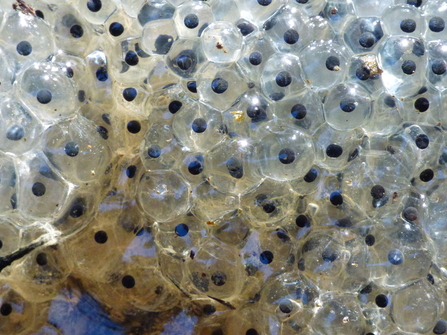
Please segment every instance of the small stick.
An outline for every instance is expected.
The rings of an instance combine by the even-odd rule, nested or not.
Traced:
[[[15,2],[12,6],[15,11],[19,10],[24,14],[36,16],[36,13],[34,9],[30,5],[26,4],[24,0],[16,0],[16,4]]]

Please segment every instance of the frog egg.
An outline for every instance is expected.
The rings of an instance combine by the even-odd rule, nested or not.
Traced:
[[[185,180],[193,186],[198,184],[204,180],[207,172],[207,166],[205,162],[205,158],[203,154],[199,153],[186,153],[180,156],[184,159],[179,161],[178,167],[182,176],[186,179]]]
[[[304,50],[300,59],[303,71],[303,79],[314,89],[326,89],[338,83],[343,79],[348,67],[347,53],[346,48],[330,41],[320,41],[316,42],[313,42]]]
[[[326,17],[329,23],[335,31],[337,33],[341,33],[344,29],[348,22],[355,17],[354,7],[352,2],[346,2],[342,0],[329,0],[326,4],[322,12],[324,17]]]
[[[141,6],[142,2],[138,1],[131,3],[135,6],[135,10],[138,10],[138,14],[137,17],[138,21],[143,28],[146,23],[152,21],[162,19],[172,19],[175,9],[171,1],[164,2],[160,3],[155,1],[152,1]]]
[[[85,56],[88,51],[88,47],[92,36],[92,32],[89,23],[85,20],[83,16],[76,14],[78,13],[73,6],[66,5],[58,7],[58,15],[57,15],[54,28],[56,41],[59,48],[68,53],[77,56]]]
[[[116,10],[116,6],[114,2],[105,1],[97,0],[77,0],[77,6],[81,15],[87,20],[91,23],[99,25],[104,23],[111,14]]]
[[[169,221],[182,214],[186,213],[189,206],[189,185],[177,173],[165,170],[157,170],[150,172],[146,172],[143,176],[140,182],[138,192],[138,200],[141,207],[146,214],[159,222]]]
[[[29,155],[26,160],[21,162],[19,166],[19,182],[21,186],[17,195],[18,209],[25,217],[30,217],[39,220],[52,219],[61,209],[65,207],[65,202],[69,193],[69,186],[49,164],[44,159],[43,155]],[[28,173],[23,173],[28,170]]]
[[[0,115],[4,121],[0,126],[0,133],[3,133],[5,140],[0,143],[0,150],[6,153],[19,154],[29,151],[36,144],[38,135],[42,130],[42,126],[35,116],[21,104],[14,99],[4,96],[0,105]]]
[[[304,19],[302,13],[297,6],[290,6],[288,10],[279,12],[264,25],[265,32],[274,47],[281,52],[297,52],[310,42],[310,34],[307,24],[307,20]]]
[[[205,151],[209,150],[223,139],[224,132],[222,126],[222,119],[221,115],[217,110],[210,108],[203,104],[199,104],[195,103],[188,106],[174,116],[172,127],[173,132],[183,146],[190,150]]]
[[[176,29],[180,37],[184,38],[193,37],[200,37],[207,26],[214,21],[214,16],[211,10],[211,6],[206,3],[200,2],[190,2],[182,4],[175,12],[174,15],[174,21]]]
[[[193,258],[187,259],[186,264],[188,279],[194,290],[204,293],[209,296],[220,299],[226,299],[238,294],[241,288],[241,282],[244,276],[243,272],[243,268],[241,264],[238,260],[238,255],[221,243],[210,241],[201,246]]]
[[[15,95],[40,118],[46,121],[72,116],[79,107],[77,99],[77,93],[74,84],[58,64],[49,62],[35,63],[24,69],[18,76],[14,86]]]
[[[425,48],[422,41],[413,37],[399,36],[392,36],[383,41],[379,49],[379,67],[383,70],[382,79],[384,86],[389,92],[399,98],[404,98],[416,93],[423,86],[423,82],[426,69],[426,57]]]
[[[82,117],[78,117],[71,120],[58,123],[46,129],[42,137],[42,143],[43,151],[48,159],[65,178],[72,181],[82,181],[87,182],[103,176],[110,161],[110,152],[105,139],[98,133],[92,123]]]
[[[219,21],[210,24],[203,32],[201,38],[201,44],[205,55],[209,61],[220,63],[234,62],[239,59],[240,52],[242,48],[242,36],[240,32],[231,22]]]
[[[380,19],[373,17],[367,18],[360,18],[353,21],[347,26],[344,34],[344,38],[345,42],[351,49],[355,53],[364,53],[373,50],[384,34],[382,29]]]
[[[389,8],[383,13],[382,20],[384,24],[384,27],[388,34],[393,35],[408,35],[416,37],[420,37],[424,33],[426,29],[425,21],[423,18],[419,9],[413,6],[405,5],[398,5]]]
[[[255,148],[248,140],[240,139],[226,140],[205,156],[205,161],[209,168],[208,173],[209,183],[218,189],[220,192],[239,195],[247,193],[256,188],[262,180],[255,163],[256,161],[254,154]]]
[[[261,80],[261,85],[265,95],[272,101],[279,101],[292,95],[292,93],[296,93],[304,89],[304,83],[301,77],[301,70],[299,58],[290,54],[275,53],[267,61],[263,70]]]
[[[17,64],[17,69],[32,63],[37,60],[45,59],[54,53],[54,41],[51,36],[52,36],[50,28],[46,22],[35,16],[23,14],[21,12],[11,11],[5,19],[2,29],[1,39],[8,54]]]
[[[447,18],[447,6],[443,1],[437,0],[428,2],[424,6],[424,19],[426,20],[426,24],[428,28],[425,33],[425,37],[427,41],[440,40],[444,40],[446,36],[447,30],[445,29],[445,25]]]
[[[428,54],[428,60],[427,77],[431,84],[435,86],[438,90],[442,90],[445,82],[445,74],[447,70],[447,59],[446,44],[441,41],[434,41],[427,44]]]
[[[345,84],[340,84],[332,88],[328,93],[323,104],[325,118],[328,124],[333,128],[340,131],[352,130],[365,124],[368,123],[372,113],[372,100],[367,91],[360,86],[353,84],[347,83]]]
[[[163,55],[169,52],[173,44],[178,37],[177,33],[174,26],[173,21],[169,19],[152,21],[144,26],[142,40],[142,46],[143,50],[149,54],[159,54]]]
[[[363,126],[367,134],[371,134],[375,133],[381,135],[390,135],[398,130],[399,126],[403,120],[401,112],[401,106],[398,100],[394,97],[390,95],[386,92],[382,92],[373,102],[373,111],[371,118],[369,122]]]
[[[272,133],[261,139],[260,144],[257,148],[257,156],[260,163],[260,170],[263,175],[270,178],[281,181],[290,180],[303,177],[309,170],[313,164],[315,157],[314,149],[311,141],[305,134],[293,129],[286,129],[278,133]]]

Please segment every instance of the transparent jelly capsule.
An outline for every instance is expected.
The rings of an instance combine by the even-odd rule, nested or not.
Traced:
[[[419,9],[413,6],[407,5],[398,5],[389,8],[384,12],[381,19],[388,34],[393,35],[408,35],[412,36],[419,37],[425,32],[426,28],[425,21],[423,18]]]
[[[381,78],[382,71],[379,67],[378,61],[377,57],[373,54],[369,53],[369,54],[355,56],[351,58],[350,63],[348,74],[349,78],[348,80],[362,86],[372,94],[376,93],[378,91],[383,89],[383,84]]]
[[[233,62],[239,59],[239,57],[242,47],[242,35],[238,29],[231,22],[219,21],[218,22],[214,22],[207,26],[203,32],[201,38],[201,45],[206,58],[210,61],[218,63],[224,63]]]
[[[18,210],[26,217],[34,218],[39,220],[52,219],[65,205],[69,192],[69,186],[52,167],[51,168],[42,155],[36,154],[28,156],[26,160],[22,161],[19,167],[19,182],[21,186],[17,195],[18,199]],[[24,173],[26,170],[28,173]]]
[[[207,165],[205,161],[205,157],[202,153],[196,152],[190,153],[185,153],[178,158],[180,158],[177,166],[181,174],[190,185],[194,186],[205,180],[207,173]]]
[[[223,1],[219,1],[211,3],[211,8],[214,15],[215,21],[226,21],[234,23],[240,18],[239,10],[236,1],[232,0],[225,0]]]
[[[274,104],[274,113],[277,118],[277,122],[282,124],[291,126],[292,125],[297,128],[306,133],[313,133],[323,122],[323,113],[321,100],[314,91],[307,89],[296,95],[279,101]]]
[[[384,86],[389,92],[399,98],[404,98],[416,93],[423,86],[427,63],[424,42],[413,37],[401,36],[393,36],[383,41],[379,49],[379,67],[383,70],[382,79]]]
[[[60,6],[57,11],[58,15],[57,15],[54,28],[57,44],[60,49],[70,54],[77,56],[85,56],[92,37],[92,32],[89,24],[83,16],[79,15],[77,10],[72,6],[69,5],[65,6]]]
[[[372,100],[368,92],[360,86],[355,84],[347,83],[337,85],[330,90],[325,98],[323,105],[326,122],[333,128],[340,131],[352,130],[368,123],[373,112],[372,105]]]
[[[30,150],[34,146],[36,145],[37,137],[42,130],[42,125],[33,114],[22,105],[14,99],[4,96],[0,105],[0,114],[3,121],[0,127],[0,133],[4,134],[4,140],[0,142],[0,150],[7,153],[17,154],[21,154]]]
[[[146,214],[159,222],[169,221],[182,214],[186,213],[189,207],[189,186],[178,174],[172,171],[162,170],[156,170],[151,172],[146,172],[143,176],[140,182],[138,192],[138,200],[141,207]]]
[[[200,43],[201,39],[197,38],[184,38],[176,41],[171,47],[166,60],[169,67],[175,74],[183,78],[190,79],[194,79],[199,68],[205,62],[206,58]]]
[[[189,281],[196,290],[209,296],[220,299],[229,298],[239,293],[244,275],[242,265],[239,261],[239,256],[233,250],[218,242],[210,241],[201,246],[193,258],[186,261],[186,265]]]
[[[239,99],[237,103],[223,113],[224,132],[232,139],[237,138],[241,140],[245,139],[249,145],[249,143],[253,144],[267,133],[268,125],[274,118],[274,111],[273,106],[266,98],[259,89],[254,88],[248,91]]]
[[[70,181],[90,181],[103,176],[110,162],[110,152],[106,140],[96,131],[96,127],[89,121],[82,117],[78,117],[73,119],[55,124],[46,129],[42,137],[42,143],[43,151],[48,159],[61,174]]]
[[[447,82],[446,78],[447,66],[447,44],[441,40],[436,41],[432,41],[427,45],[428,57],[427,77],[431,84],[441,91],[444,90],[445,84]]]
[[[67,76],[66,74],[58,64],[49,62],[44,62],[40,63],[34,63],[22,71],[18,76],[14,85],[14,91],[17,97],[41,119],[47,121],[72,116],[79,107],[75,85]]]
[[[210,225],[212,235],[224,243],[228,245],[240,245],[246,241],[250,233],[251,224],[247,217],[239,210],[227,214],[220,218],[221,219],[216,220],[215,225]]]
[[[0,157],[0,173],[1,177],[0,182],[0,198],[2,199],[0,208],[0,212],[4,213],[11,212],[17,208],[17,196],[16,192],[17,178],[17,174],[15,165],[12,159],[6,155],[2,154]]]
[[[328,169],[334,169],[336,170],[344,168],[351,164],[352,161],[358,157],[359,151],[359,146],[361,143],[364,135],[363,131],[357,129],[346,131],[339,131],[331,128],[329,125],[325,124],[318,128],[314,134],[316,154],[316,163],[322,167]]]
[[[174,14],[174,22],[179,36],[184,37],[200,37],[207,26],[214,21],[214,16],[210,6],[208,3],[200,2],[186,2],[177,8]]]
[[[409,122],[426,123],[424,124],[437,125],[441,121],[443,121],[443,113],[438,112],[442,109],[443,102],[441,94],[428,83],[426,83],[416,94],[404,99],[401,103],[401,114],[405,121]]]
[[[77,6],[81,15],[87,20],[91,23],[99,25],[104,23],[107,19],[116,9],[116,3],[113,1],[89,0],[77,0]]]
[[[24,242],[21,238],[23,235],[23,231],[17,226],[15,222],[13,222],[9,219],[3,218],[0,225],[0,238],[1,244],[0,253],[0,257],[4,257],[9,255],[13,253],[18,250],[22,246]]]
[[[265,179],[256,190],[241,197],[241,202],[242,208],[246,211],[247,215],[254,225],[259,226],[266,224],[272,225],[274,223],[281,220],[288,215],[293,206],[294,201],[294,197],[291,191],[290,186],[287,182],[281,182],[269,179]]]
[[[284,10],[280,11],[266,22],[264,26],[265,34],[270,40],[273,46],[280,52],[296,52],[302,49],[310,40],[310,33],[307,22],[302,13],[296,6],[291,6]]]
[[[386,2],[384,2],[380,0],[353,0],[352,2],[354,6],[355,12],[359,17],[372,17],[370,16],[380,17],[384,11],[388,8],[390,4]]]
[[[203,244],[207,236],[208,236],[207,227],[202,221],[191,215],[186,214],[179,217],[175,220],[156,224],[154,238],[158,246],[170,254],[177,255],[182,258],[193,257],[196,253],[201,244]]]
[[[403,330],[416,333],[425,333],[433,329],[433,328],[436,323],[440,309],[440,305],[438,295],[431,285],[425,278],[407,287],[403,288],[395,293],[392,300],[392,309],[391,314],[397,326]]]
[[[246,80],[237,64],[222,64],[209,62],[208,64],[201,68],[201,72],[197,77],[197,91],[201,100],[213,107],[224,110],[233,105],[237,100],[247,89]]]
[[[241,262],[244,265],[246,273],[250,276],[255,276],[258,280],[265,282],[270,276],[274,276],[291,270],[295,262],[295,257],[293,254],[293,241],[286,231],[280,228],[272,227],[273,228],[260,229],[252,231],[244,247],[240,250]]]
[[[267,61],[263,70],[261,80],[261,85],[265,95],[272,101],[278,101],[288,97],[304,89],[304,84],[301,73],[300,59],[292,54],[274,53]]]
[[[205,161],[209,168],[207,175],[209,179],[209,183],[215,187],[221,192],[239,195],[244,194],[251,191],[261,183],[262,179],[259,173],[254,154],[255,149],[248,139],[237,139],[224,141],[206,155]]]
[[[155,0],[150,0],[145,2],[143,6],[138,6],[139,11],[137,17],[138,20],[141,26],[143,26],[150,21],[166,19],[171,19],[173,16],[175,11],[175,7],[173,6],[172,1],[162,1],[162,2]]]
[[[382,29],[380,20],[375,17],[363,17],[352,21],[346,28],[344,35],[345,42],[351,49],[355,53],[364,53],[373,50],[384,34]]]
[[[367,134],[389,135],[397,131],[401,122],[403,121],[402,115],[400,111],[401,107],[400,102],[394,97],[390,95],[384,91],[373,101],[373,111],[372,116],[369,122],[363,126]]]
[[[45,59],[54,53],[54,42],[51,35],[51,29],[47,23],[39,18],[32,15],[28,15],[24,14],[19,11],[10,11],[4,22],[2,29],[1,39],[4,50],[17,62],[17,69],[36,60]]]
[[[282,0],[242,0],[237,2],[240,12],[240,16],[254,23],[259,26],[263,23],[269,18],[276,12],[278,11],[282,4]]]
[[[229,213],[233,212],[240,207],[239,198],[236,196],[223,193],[214,187],[207,179],[194,187],[192,191],[193,205],[191,210],[194,215],[208,224],[212,226],[216,223],[214,221]]]
[[[0,50],[0,81],[1,79],[0,91],[3,92],[9,91],[12,86],[13,82],[14,71],[13,66],[9,60],[8,59],[7,54],[5,54],[3,50]]]
[[[322,299],[322,308],[319,309],[314,316],[312,325],[315,331],[321,334],[329,335],[333,335],[341,333],[348,333],[354,335],[360,335],[364,333],[365,321],[359,305],[353,297],[340,295],[336,296],[336,295],[329,294]]]
[[[315,89],[327,89],[343,80],[348,67],[348,60],[346,54],[346,48],[340,45],[335,44],[330,41],[318,41],[312,43],[304,49],[300,58],[303,71],[303,78],[309,85],[311,87]]]
[[[178,80],[174,74],[168,66],[167,59],[159,54],[149,58],[149,63],[146,70],[148,70],[148,76],[143,80],[142,84],[148,84],[153,92],[164,88],[172,86],[178,83]]]
[[[19,334],[25,331],[30,331],[34,323],[37,314],[36,305],[33,303],[28,301],[6,283],[3,280],[0,292],[0,313],[2,316],[3,321],[0,326],[0,332],[7,334]]]
[[[180,143],[189,150],[206,151],[211,149],[223,139],[224,134],[222,126],[222,117],[220,112],[201,103],[195,103],[188,106],[175,115],[172,125],[172,129],[173,133]]]
[[[440,0],[436,0],[427,2],[424,6],[424,19],[426,20],[426,24],[428,28],[425,33],[425,37],[427,41],[431,41],[440,39],[442,40],[446,38],[447,31],[445,27],[447,19],[447,5],[444,1]]]
[[[257,148],[257,155],[261,173],[265,176],[279,181],[290,180],[303,177],[309,170],[313,164],[315,157],[314,148],[310,139],[305,134],[294,129],[289,128],[278,132],[272,133],[262,138]]]
[[[150,54],[159,54],[163,55],[168,53],[178,36],[173,23],[172,19],[161,20],[151,21],[144,26],[141,46],[146,53]]]
[[[56,295],[63,285],[66,279],[69,274],[69,270],[61,252],[56,248],[50,246],[46,248],[39,248],[34,250],[21,261],[10,273],[10,278],[15,280],[11,284],[26,300],[33,302],[42,302],[50,300]]]
[[[339,33],[343,31],[344,28],[350,20],[350,19],[355,17],[354,7],[352,2],[348,2],[341,0],[328,0],[323,10],[323,16],[327,19],[329,23],[335,31]]]
[[[288,2],[291,6],[293,5],[295,6],[310,17],[313,16],[317,16],[323,9],[325,4],[325,0],[289,0]]]

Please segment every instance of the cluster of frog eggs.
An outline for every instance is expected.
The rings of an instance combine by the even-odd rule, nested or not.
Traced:
[[[447,161],[445,87],[447,80],[447,5],[444,0],[221,0],[199,1],[169,0],[30,0],[1,2],[0,21],[0,173],[1,221],[0,230],[0,334],[33,333],[45,324],[53,301],[73,278],[119,322],[143,313],[168,311],[179,305],[196,324],[194,334],[443,334],[447,332],[447,282],[445,165]]]

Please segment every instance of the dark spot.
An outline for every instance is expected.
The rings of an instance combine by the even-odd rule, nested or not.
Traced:
[[[283,38],[286,44],[292,45],[298,42],[299,38],[299,33],[294,29],[289,29],[284,33]]]
[[[415,141],[416,145],[419,149],[426,149],[429,145],[429,141],[430,143],[428,136],[424,134],[420,134],[416,137]]]
[[[341,110],[347,113],[353,112],[356,109],[357,103],[355,100],[355,99],[349,97],[340,101],[340,105],[339,105]]]
[[[206,131],[207,127],[207,122],[202,118],[196,118],[192,123],[191,127],[194,132],[197,133],[202,133]]]
[[[70,30],[70,34],[75,38],[81,38],[83,36],[84,32],[84,31],[81,25],[76,24],[72,26],[71,26]]]
[[[384,102],[388,107],[392,108],[395,108],[396,105],[395,98],[389,95],[388,95],[384,98]]]
[[[429,29],[433,32],[440,32],[444,30],[445,28],[445,20],[440,17],[432,17],[429,22]]]
[[[181,70],[186,71],[190,69],[193,66],[194,62],[193,58],[189,55],[187,54],[184,54],[177,56],[175,60],[177,65]]]
[[[405,19],[401,21],[400,26],[401,30],[406,33],[411,33],[415,31],[416,27],[416,23],[414,20],[410,19]]]
[[[402,215],[405,220],[412,222],[412,221],[416,221],[418,218],[418,212],[416,208],[412,207],[408,207],[403,210]]]
[[[134,100],[137,96],[137,90],[134,88],[125,88],[123,91],[123,97],[126,101],[130,102]]]
[[[427,275],[427,279],[430,283],[430,284],[434,285],[435,284],[435,280],[432,274],[428,273]]]
[[[434,328],[433,329],[433,333],[436,334],[445,334],[447,331],[447,323],[445,320],[439,319],[441,320],[438,320]]]
[[[258,4],[262,6],[267,6],[271,4],[272,0],[257,0]]]
[[[38,197],[42,196],[45,194],[46,190],[46,188],[44,184],[40,182],[37,182],[33,184],[31,189],[33,194]]]
[[[202,310],[204,314],[209,315],[211,315],[215,313],[216,312],[216,308],[212,305],[211,304],[207,304],[205,305],[204,305]]]
[[[370,77],[370,72],[369,68],[364,65],[361,65],[356,71],[356,76],[358,79],[363,81],[369,79]]]
[[[380,294],[376,296],[375,301],[376,305],[381,308],[383,308],[387,307],[388,303],[388,299],[386,295],[382,294]]]
[[[337,192],[332,192],[330,196],[330,200],[331,204],[335,206],[339,206],[343,204],[343,199],[342,195],[339,192],[335,191]]]
[[[416,69],[416,65],[414,61],[410,60],[405,60],[402,65],[401,67],[403,72],[408,75],[411,75],[415,73]]]
[[[157,158],[162,154],[160,146],[157,145],[157,144],[153,144],[149,146],[148,151],[148,156],[152,158]]]
[[[362,289],[360,292],[360,294],[364,294],[365,295],[370,294],[372,291],[373,290],[371,285],[369,284],[363,288]]]
[[[330,144],[326,149],[326,155],[331,158],[336,158],[342,155],[343,151],[342,147],[340,145],[334,144]]]
[[[359,40],[359,44],[364,48],[370,48],[375,44],[376,40],[376,39],[373,33],[369,32],[363,32],[360,36]]]
[[[116,37],[121,35],[124,31],[124,27],[121,23],[117,22],[112,22],[109,27],[109,31],[111,35]]]
[[[96,130],[103,139],[106,140],[108,139],[108,132],[107,128],[106,128],[102,126],[98,126],[97,125]]]
[[[294,162],[296,157],[296,155],[294,151],[292,149],[288,148],[284,148],[279,152],[278,157],[279,161],[283,164],[290,164]]]
[[[184,22],[185,26],[190,29],[192,29],[196,28],[199,24],[199,19],[197,15],[193,14],[189,14],[185,17]]]
[[[188,81],[187,83],[187,87],[189,91],[193,93],[197,93],[197,90],[196,81]]]
[[[242,22],[238,24],[237,27],[240,31],[243,36],[246,36],[252,33],[255,29],[255,27],[251,24],[248,22]]]
[[[45,253],[39,253],[36,257],[36,262],[39,266],[43,266],[47,265],[48,261],[47,256]]]
[[[212,274],[211,279],[214,285],[219,286],[223,286],[226,282],[227,278],[226,274],[220,271],[217,271]]]
[[[340,60],[338,57],[334,56],[329,56],[326,60],[325,64],[327,69],[331,71],[339,71],[340,69]]]
[[[106,232],[104,231],[99,231],[95,233],[94,237],[95,241],[99,244],[103,244],[107,242],[108,238],[108,236]]]
[[[414,104],[415,109],[420,112],[426,112],[429,108],[430,104],[428,100],[425,98],[421,97],[416,100]]]
[[[299,270],[301,271],[305,271],[305,262],[304,258],[303,258],[299,259],[299,260],[297,264]]]
[[[129,165],[131,166],[127,167],[126,172],[126,176],[129,178],[134,178],[137,170],[137,167],[134,165]]]
[[[42,18],[40,19],[44,19],[44,15],[42,11],[38,10],[35,11],[37,17]]]
[[[282,71],[276,76],[275,81],[276,79],[276,84],[281,87],[286,87],[290,85],[292,81],[292,77],[289,73],[285,71]]]
[[[67,156],[72,157],[74,157],[78,155],[79,151],[79,145],[75,142],[71,141],[67,143],[64,149],[65,152]]]
[[[98,12],[102,8],[102,4],[101,0],[87,0],[87,7],[90,11],[94,12]]]
[[[305,182],[309,183],[313,182],[317,179],[318,175],[318,171],[316,169],[312,168],[303,178]]]
[[[279,308],[282,313],[288,314],[292,312],[294,306],[292,302],[288,299],[284,299],[279,305]]]
[[[201,173],[203,171],[203,167],[201,163],[197,160],[194,160],[188,164],[188,172],[193,175],[197,175]]]
[[[283,229],[277,229],[276,232],[277,237],[284,243],[286,243],[290,242],[290,238],[287,234]]]
[[[122,279],[121,281],[123,286],[128,289],[130,289],[134,287],[135,285],[135,280],[133,276],[129,275],[125,275]]]
[[[397,249],[392,249],[388,254],[388,261],[393,265],[399,265],[403,263],[404,259],[404,257],[401,251]]]
[[[65,69],[65,73],[68,78],[73,78],[74,74],[74,70],[70,67],[66,67]]]
[[[242,163],[239,159],[235,157],[230,157],[226,162],[226,166],[230,175],[234,178],[239,179],[243,177],[243,168]]]
[[[291,115],[296,119],[300,120],[304,118],[307,114],[307,110],[305,106],[301,104],[295,104],[291,109]]]
[[[330,250],[331,249],[327,247],[323,250],[322,254],[322,258],[325,262],[329,263],[333,262],[337,259],[338,255],[334,251]]]
[[[309,218],[305,215],[300,215],[296,218],[295,222],[297,226],[301,228],[308,227],[310,226],[310,222]]]
[[[175,234],[178,236],[183,237],[187,235],[189,231],[189,228],[187,224],[183,223],[179,224],[175,227]]]
[[[221,78],[216,78],[212,81],[211,85],[212,91],[218,94],[221,94],[225,92],[228,88],[228,83],[225,79]]]
[[[270,264],[273,260],[274,256],[272,252],[270,251],[263,251],[260,255],[260,260],[262,264]]]
[[[100,81],[102,82],[107,81],[108,77],[108,73],[106,68],[105,67],[101,67],[97,69],[96,74],[96,78]]]
[[[85,91],[81,90],[79,90],[77,95],[79,103],[80,102],[84,102],[85,100]]]
[[[357,148],[353,150],[349,155],[347,161],[350,162],[356,158],[357,158],[359,153],[359,149]]]
[[[30,43],[26,41],[22,41],[17,45],[16,50],[19,54],[23,56],[27,56],[31,54],[32,52],[32,47]]]
[[[407,0],[407,4],[410,5],[417,7],[420,7],[422,4],[422,0]]]
[[[7,303],[2,303],[1,307],[0,308],[0,314],[4,316],[7,316],[11,314],[13,309],[12,308],[11,304]]]
[[[371,188],[371,196],[375,199],[382,199],[385,194],[385,190],[383,186],[379,185],[376,185]]]
[[[421,172],[419,177],[421,181],[426,182],[428,182],[432,180],[434,176],[434,171],[431,169],[427,169]]]
[[[443,60],[436,60],[432,62],[432,64],[431,68],[433,73],[437,75],[441,75],[445,73],[447,70],[447,65],[445,61]]]
[[[365,242],[367,246],[373,246],[375,243],[375,237],[372,235],[370,234],[365,237]]]
[[[183,106],[182,102],[178,101],[175,100],[170,103],[168,107],[169,112],[173,114],[177,113],[181,108]]]
[[[251,118],[253,122],[261,121],[266,119],[267,115],[264,106],[260,105],[249,105],[247,108],[246,113],[247,111],[247,116]]]
[[[6,132],[6,135],[7,139],[15,141],[21,140],[24,136],[24,128],[20,125],[14,124],[16,125],[9,126]]]
[[[167,54],[169,51],[174,42],[174,38],[170,35],[162,34],[156,38],[154,45],[155,47],[155,51],[159,54]]]
[[[262,207],[263,210],[268,214],[272,213],[275,211],[276,207],[275,202],[269,199],[268,198],[265,194],[258,194],[255,199],[255,205],[258,206]]]
[[[136,66],[139,62],[139,58],[136,52],[134,51],[128,51],[125,56],[125,59],[124,59],[127,65],[128,64],[130,66]]]
[[[341,219],[336,221],[335,225],[339,227],[345,228],[352,227],[353,225],[352,221],[348,218],[343,218]]]
[[[38,92],[36,96],[37,101],[42,104],[48,104],[52,99],[52,93],[48,90],[44,90],[46,89],[38,91]]]
[[[134,134],[139,133],[141,129],[141,125],[139,121],[134,120],[127,122],[127,129],[130,133]]]

